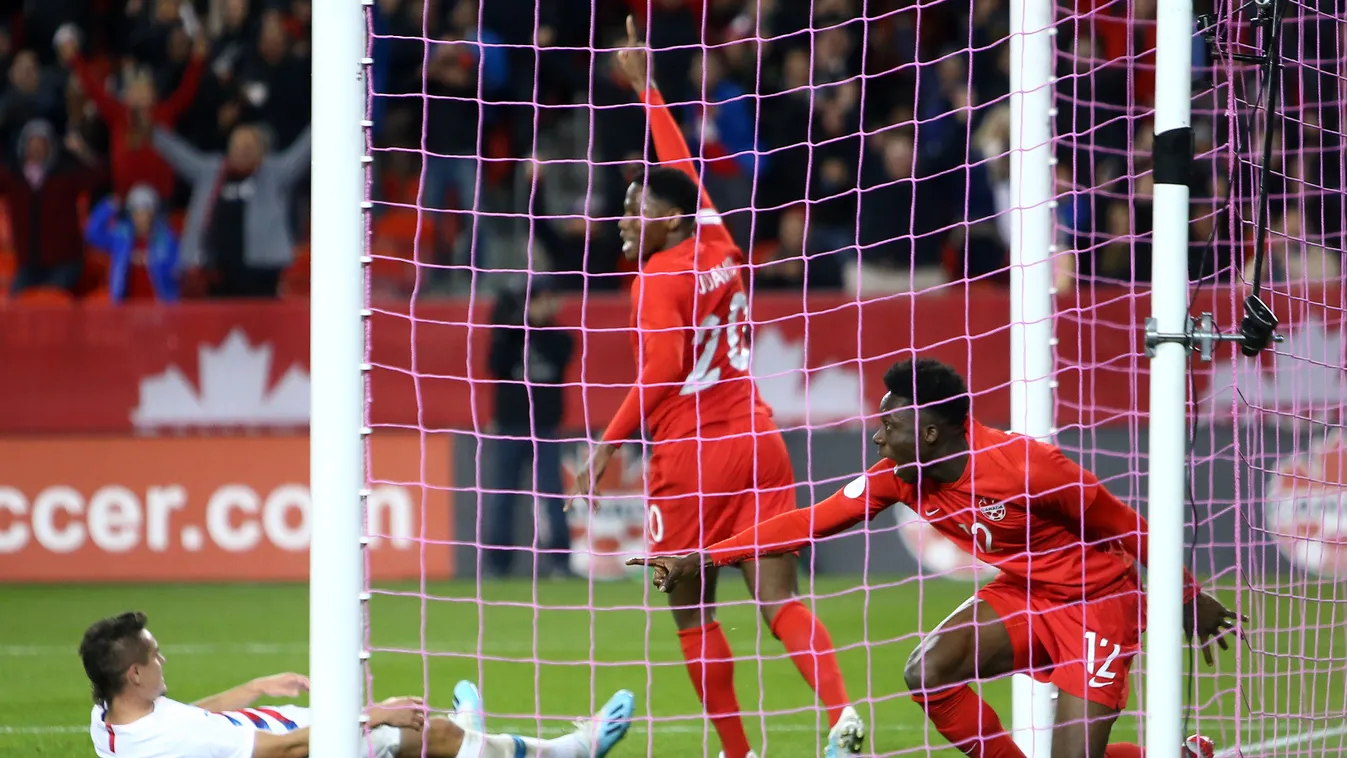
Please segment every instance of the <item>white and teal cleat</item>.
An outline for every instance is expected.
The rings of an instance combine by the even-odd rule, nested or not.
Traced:
[[[584,743],[593,758],[604,758],[629,730],[634,710],[635,697],[633,693],[627,690],[618,690],[592,718],[575,721],[577,730],[574,734]]]
[[[838,721],[829,732],[828,741],[824,751],[824,758],[843,758],[860,755],[860,751],[864,742],[865,732],[865,725],[853,707],[848,706],[843,709]]]
[[[467,680],[457,682],[453,690],[453,698],[454,720],[461,728],[479,733],[485,733],[485,716],[483,702],[479,691],[475,684]]]

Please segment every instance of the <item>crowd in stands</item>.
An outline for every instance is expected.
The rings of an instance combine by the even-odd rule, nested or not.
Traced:
[[[626,184],[643,162],[655,160],[636,95],[615,75],[610,51],[622,43],[629,13],[655,52],[655,73],[733,235],[754,261],[754,287],[809,290],[899,289],[961,279],[1005,280],[1011,240],[1009,0],[869,0],[376,0],[372,5],[373,274],[378,291],[435,296],[506,283],[523,271],[552,271],[560,289],[617,290],[630,273],[615,232]],[[310,0],[0,0],[0,51],[10,76],[0,103],[0,190],[8,221],[0,224],[0,277],[6,290],[119,299],[303,295],[308,216]],[[1110,283],[1149,281],[1155,1],[1064,0],[1058,22],[1053,153],[1058,276]],[[1276,128],[1267,277],[1339,278],[1344,221],[1340,86],[1345,78],[1330,14],[1307,11],[1288,26],[1287,115]],[[1207,49],[1194,37],[1196,160],[1192,187],[1191,272],[1227,278],[1249,276],[1257,131],[1228,116],[1256,97],[1253,68],[1225,66],[1215,78]]]
[[[184,0],[47,0],[1,9],[0,53],[9,71],[9,84],[0,100],[0,195],[5,213],[0,250],[0,279],[14,300],[47,301],[83,299],[175,301],[185,297],[274,297],[287,291],[286,275],[306,253],[296,241],[307,236],[310,94],[309,35],[311,4],[308,0],[217,0],[195,3]]]

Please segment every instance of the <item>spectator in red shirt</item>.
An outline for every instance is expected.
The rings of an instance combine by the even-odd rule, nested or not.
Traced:
[[[198,88],[205,61],[206,43],[204,38],[198,39],[190,62],[177,89],[166,100],[158,101],[153,78],[148,72],[139,73],[127,83],[123,100],[116,99],[100,82],[96,81],[88,63],[80,54],[78,36],[68,27],[58,32],[56,40],[59,59],[71,68],[88,97],[93,101],[109,129],[110,155],[113,191],[123,197],[137,184],[146,183],[162,197],[169,197],[174,189],[175,176],[172,168],[157,152],[151,142],[153,129],[156,125],[171,129],[190,105]]]
[[[79,196],[91,192],[106,180],[105,172],[82,141],[72,136],[65,145],[76,160],[62,154],[51,123],[34,119],[24,126],[19,136],[18,168],[0,167],[0,194],[8,205],[19,268],[11,289],[16,293],[28,288],[43,286],[60,288],[74,293],[83,272],[84,243],[78,204]]]

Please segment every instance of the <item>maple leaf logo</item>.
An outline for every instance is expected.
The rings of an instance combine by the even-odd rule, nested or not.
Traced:
[[[198,348],[200,386],[199,391],[177,365],[169,365],[163,373],[142,378],[139,387],[139,405],[131,412],[131,421],[137,427],[237,425],[242,426],[295,426],[307,424],[309,415],[309,374],[301,365],[291,365],[274,387],[267,387],[274,352],[269,344],[252,345],[242,328],[234,328],[218,346],[202,343]]]
[[[806,368],[804,340],[788,341],[779,329],[768,327],[755,329],[752,356],[752,372],[763,400],[771,406],[777,419],[787,423],[804,423],[817,424],[859,418],[864,414],[859,370],[849,365],[836,365],[814,370]]]

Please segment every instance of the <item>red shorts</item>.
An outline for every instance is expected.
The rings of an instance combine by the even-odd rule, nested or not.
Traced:
[[[999,577],[977,591],[975,596],[996,611],[1008,631],[1014,650],[1016,670],[1057,686],[1063,692],[1117,710],[1124,708],[1128,699],[1130,665],[1140,648],[1140,636],[1146,623],[1142,592],[1134,584],[1110,595],[1081,602],[1065,602],[1029,593],[1023,585]]]
[[[783,438],[770,418],[760,416],[703,430],[703,438],[654,444],[649,473],[646,531],[649,548],[654,553],[679,553],[700,549],[730,537],[765,519],[797,508],[792,465]]]

